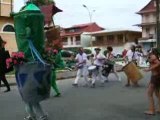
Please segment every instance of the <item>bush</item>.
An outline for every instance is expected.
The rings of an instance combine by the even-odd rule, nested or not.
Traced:
[[[71,55],[75,54],[71,51],[66,50],[62,50],[61,53],[62,57],[71,57]]]
[[[87,54],[91,54],[93,52],[89,49],[84,49],[84,52]]]
[[[103,53],[106,57],[107,54],[107,51],[106,49]]]

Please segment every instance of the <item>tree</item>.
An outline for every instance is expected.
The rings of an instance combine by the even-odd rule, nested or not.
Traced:
[[[31,2],[37,5],[38,6],[47,5],[55,2],[52,0],[29,0],[26,2]]]

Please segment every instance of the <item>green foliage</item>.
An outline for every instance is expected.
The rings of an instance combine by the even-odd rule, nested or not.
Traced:
[[[84,49],[84,52],[87,54],[92,54],[92,51],[89,49]]]
[[[62,57],[72,57],[70,56],[74,53],[73,52],[66,50],[62,50],[61,53]]]
[[[106,57],[107,54],[107,51],[106,49],[103,53]]]

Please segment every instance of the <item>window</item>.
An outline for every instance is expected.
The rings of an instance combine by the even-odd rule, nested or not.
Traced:
[[[14,32],[14,27],[11,25],[6,25],[3,29],[4,32]]]
[[[123,42],[123,34],[118,34],[117,37],[117,41],[118,39],[117,43],[122,44]]]
[[[107,38],[107,40],[114,40],[114,36],[112,35],[108,35]]]
[[[103,36],[97,36],[97,40],[99,41],[103,41]]]
[[[76,41],[80,41],[80,36],[76,36]]]
[[[61,40],[63,41],[63,45],[68,45],[68,42],[67,37],[65,37]]]
[[[74,28],[67,30],[67,32],[78,32],[80,30],[77,28]]]
[[[123,34],[119,34],[118,33],[117,38],[119,41],[123,40]]]
[[[150,28],[146,28],[146,33],[150,33]]]

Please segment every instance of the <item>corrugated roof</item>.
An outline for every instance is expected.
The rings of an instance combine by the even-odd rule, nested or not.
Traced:
[[[140,14],[148,12],[155,12],[156,10],[156,8],[154,0],[152,0],[138,12],[136,13]]]
[[[137,30],[129,28],[111,28],[113,29],[108,29],[100,31],[94,32],[91,33],[94,34],[98,34],[99,32],[99,34],[103,33],[107,33],[118,32],[130,31],[131,32],[143,32],[141,30]],[[89,34],[91,34],[90,32]]]

